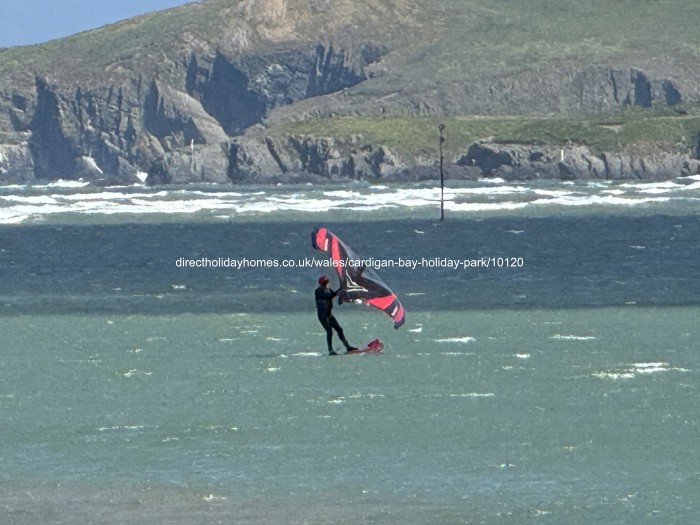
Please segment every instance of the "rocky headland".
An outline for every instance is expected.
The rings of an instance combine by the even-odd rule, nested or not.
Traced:
[[[205,0],[36,46],[0,49],[0,184],[79,178],[105,184],[132,183],[144,179],[153,184],[201,182],[231,183],[286,182],[309,180],[420,180],[437,175],[437,124],[448,119],[445,158],[449,177],[471,178],[495,176],[516,179],[545,178],[660,179],[700,173],[700,70],[696,66],[700,48],[646,35],[646,40],[585,38],[555,33],[524,41],[521,36],[543,22],[529,19],[523,28],[513,25],[520,15],[516,7],[473,0]],[[557,14],[532,12],[533,17],[566,22],[566,9]],[[640,9],[629,15],[642,26],[652,14]],[[489,128],[474,123],[485,118],[500,123]]]

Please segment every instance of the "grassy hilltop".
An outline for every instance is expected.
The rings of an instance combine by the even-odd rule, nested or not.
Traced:
[[[696,62],[700,48],[696,30],[700,15],[697,3],[691,0],[657,1],[647,0],[530,0],[519,2],[512,0],[368,0],[351,2],[340,0],[205,0],[145,15],[42,45],[3,50],[0,66],[4,68],[14,59],[25,65],[55,67],[57,54],[62,54],[66,64],[81,62],[86,69],[104,66],[116,58],[128,58],[138,62],[148,54],[148,50],[180,45],[193,35],[218,44],[234,36],[236,28],[247,28],[257,33],[259,45],[276,29],[291,29],[297,33],[296,37],[313,39],[336,34],[339,30],[354,33],[349,37],[362,38],[373,37],[389,45],[406,60],[421,66],[415,79],[440,75],[449,80],[483,72],[507,73],[538,65],[545,66],[552,60],[567,60],[584,63],[611,62],[623,59],[671,59],[681,64]]]

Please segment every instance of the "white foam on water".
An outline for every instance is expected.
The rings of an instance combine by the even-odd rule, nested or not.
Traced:
[[[630,379],[635,377],[635,374],[632,372],[597,372],[593,374],[596,377],[603,379],[615,379],[613,380],[622,379]]]
[[[35,220],[62,213],[111,215],[118,214],[143,214],[184,215],[207,211],[220,212],[217,216],[224,219],[242,215],[270,214],[282,212],[325,213],[331,210],[344,210],[364,212],[395,208],[413,209],[436,206],[440,201],[440,187],[370,186],[357,189],[317,190],[288,190],[283,186],[270,188],[264,191],[220,191],[221,186],[212,185],[211,191],[202,190],[201,186],[191,189],[148,189],[137,184],[140,191],[133,192],[133,186],[123,190],[94,188],[84,189],[89,183],[82,181],[58,181],[42,186],[0,186],[3,192],[17,192],[0,195],[0,224],[17,224],[29,219]],[[451,188],[445,189],[445,209],[453,213],[489,213],[552,206],[578,207],[595,206],[625,207],[667,202],[675,197],[665,193],[681,191],[692,200],[692,191],[700,189],[700,179],[687,177],[691,184],[681,184],[670,181],[658,183],[628,183],[611,188],[609,184],[589,183],[576,185],[560,183],[556,187],[551,183],[509,183],[489,179],[478,186]],[[48,188],[54,191],[49,195],[30,194]]]
[[[644,362],[640,363],[633,363],[617,369],[594,372],[593,376],[604,379],[631,379],[640,376],[660,373],[675,372],[690,372],[690,369],[679,367],[671,367],[669,363],[665,362]]]
[[[535,191],[526,186],[497,186],[483,187],[465,188],[451,189],[445,192],[446,194],[455,195],[497,195],[512,194],[525,193]]]
[[[438,343],[455,343],[464,344],[474,342],[475,338],[467,336],[461,337],[456,337],[436,339],[434,341]]]
[[[224,501],[228,499],[226,496],[222,496],[211,493],[211,494],[206,495],[201,497],[202,500],[208,503],[216,502],[220,502]]]
[[[601,191],[601,193],[613,195],[623,195],[627,193],[625,190],[619,189],[609,189]]]
[[[512,202],[490,203],[458,203],[450,202],[445,204],[445,209],[449,211],[466,212],[498,211],[515,210],[524,208],[530,205],[530,203],[524,202]]]
[[[459,394],[449,394],[449,397],[468,398],[486,398],[495,397],[495,393],[461,393]]]
[[[601,180],[597,179],[599,180],[595,180],[585,181],[583,184],[588,187],[598,188],[602,188],[606,187],[615,183],[615,181],[611,180]],[[573,185],[578,184],[573,181],[563,181],[569,185]]]
[[[103,427],[98,427],[97,430],[101,432],[114,431],[129,430],[127,431],[143,430],[149,428],[159,428],[158,426],[140,425],[115,425],[117,426]]]
[[[229,207],[232,212],[244,214],[264,214],[282,211],[293,211],[315,213],[325,212],[333,208],[343,209],[347,207],[347,203],[336,201],[329,199],[317,199],[292,201],[293,200],[275,199],[271,199],[240,203],[232,203]]]
[[[567,340],[584,341],[597,339],[593,336],[581,336],[573,335],[555,334],[557,335],[550,336],[549,339],[563,340]]]
[[[671,197],[643,198],[635,198],[610,195],[588,195],[584,196],[576,195],[566,196],[553,199],[540,199],[533,202],[532,205],[550,205],[554,204],[564,206],[589,206],[593,205],[616,206],[636,206],[644,204],[668,202]]]
[[[648,374],[667,371],[669,370],[669,363],[659,362],[661,363],[636,363],[632,365],[633,369],[639,374]]]
[[[211,199],[207,201],[203,200],[175,201],[152,201],[146,200],[134,199],[128,204],[124,204],[112,202],[106,202],[101,206],[97,206],[92,209],[85,210],[85,213],[94,214],[190,214],[206,210],[218,210],[231,208],[228,204],[224,202]]]
[[[24,203],[32,205],[51,205],[59,203],[54,197],[50,196],[31,196],[9,195],[4,196],[0,196],[0,200],[3,200],[13,202]]]
[[[700,189],[700,181],[686,185],[684,185],[681,189],[686,191],[689,190],[696,190]]]
[[[647,195],[661,195],[673,193],[678,194],[700,189],[700,180],[695,176],[684,177],[671,181],[667,181],[648,183],[639,183],[637,184],[629,183],[619,186],[625,189],[625,192],[632,195],[636,194]],[[685,182],[687,181],[696,181],[694,182]]]
[[[532,189],[533,193],[537,195],[555,198],[566,197],[570,197],[572,194],[571,190],[552,190],[536,189]]]
[[[665,194],[677,190],[682,189],[682,187],[674,183],[667,184],[654,186],[647,188],[643,188],[639,190],[639,193],[659,195],[660,194]]]
[[[260,195],[259,191],[254,194],[246,194],[235,191],[223,191],[217,192],[213,191],[191,190],[178,190],[170,192],[162,191],[157,194],[152,195],[166,195],[170,194],[174,195],[195,196],[200,196],[208,198],[226,199],[246,197],[249,195]]]
[[[166,197],[170,194],[164,190],[156,193],[149,193],[145,192],[141,193],[126,193],[114,191],[102,191],[104,192],[92,193],[60,194],[52,194],[52,197],[58,200],[73,201],[81,202],[86,201],[109,201],[113,200],[122,201],[129,201],[133,199],[157,199]]]
[[[331,191],[325,191],[322,193],[326,196],[344,199],[354,199],[360,197],[361,195],[355,191],[341,190],[333,190]]]
[[[131,370],[121,372],[121,376],[129,378],[136,376],[151,376],[153,372],[135,369],[131,369]]]
[[[24,222],[31,217],[31,215],[27,215],[19,213],[20,214],[7,214],[0,211],[0,224],[20,224]]]
[[[58,180],[42,185],[34,185],[30,187],[37,188],[80,188],[88,186],[90,182],[83,181],[82,179],[76,180],[68,180],[58,179]],[[28,186],[23,186],[24,189]]]

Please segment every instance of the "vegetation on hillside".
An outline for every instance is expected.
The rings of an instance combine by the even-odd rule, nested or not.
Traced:
[[[439,123],[446,124],[444,150],[448,158],[464,154],[464,146],[480,140],[504,143],[552,145],[578,144],[587,146],[594,152],[611,152],[634,151],[638,153],[652,153],[657,150],[683,152],[697,146],[700,127],[700,107],[689,107],[683,110],[628,108],[612,114],[563,118],[547,117],[457,115],[443,118],[435,117],[346,117],[289,122],[275,127],[270,131],[277,135],[294,134],[316,136],[331,136],[351,141],[383,144],[395,151],[412,151],[430,157],[437,156]]]
[[[671,60],[684,67],[697,62],[700,57],[700,41],[697,37],[700,15],[695,0],[675,0],[671,3],[648,0],[531,0],[527,2],[508,0],[335,0],[328,2],[309,0],[257,0],[204,0],[138,17],[41,45],[0,50],[0,70],[19,67],[37,70],[70,67],[76,75],[97,75],[100,68],[117,60],[128,60],[137,65],[187,44],[194,35],[216,45],[240,37],[240,29],[245,28],[249,35],[274,35],[274,28],[287,27],[287,37],[312,40],[320,38],[376,39],[392,50],[391,66],[398,69],[389,77],[405,84],[438,78],[444,82],[458,81],[469,75],[499,76],[514,71],[547,67],[554,61],[577,62],[583,64],[637,60],[667,62]]]

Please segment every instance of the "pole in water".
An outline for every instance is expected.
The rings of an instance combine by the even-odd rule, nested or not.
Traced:
[[[438,127],[439,131],[439,153],[440,157],[439,161],[440,173],[441,195],[440,200],[440,220],[444,221],[445,217],[444,208],[444,162],[443,147],[444,139],[443,132],[445,128],[444,124],[440,123]]]

